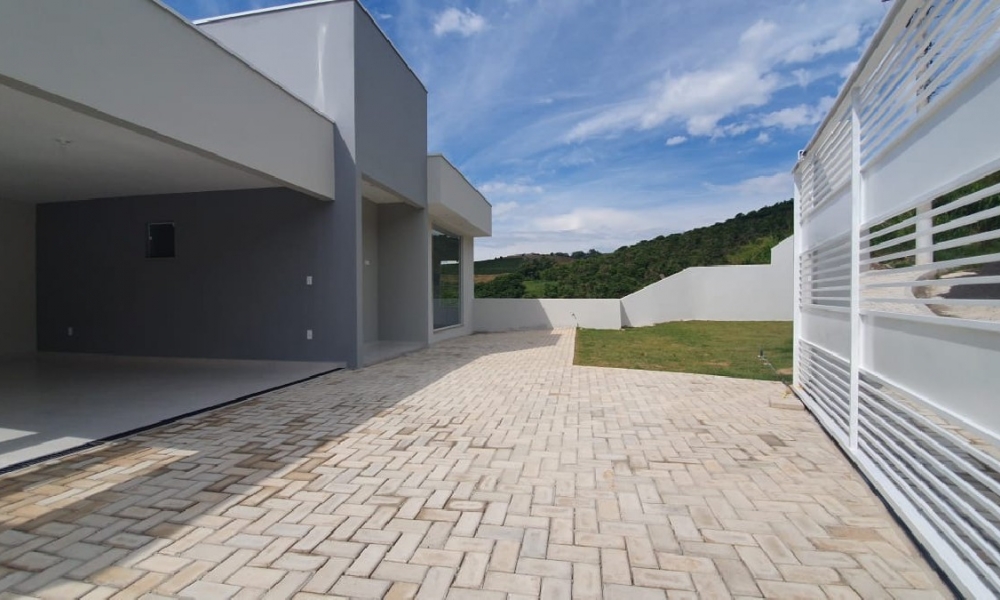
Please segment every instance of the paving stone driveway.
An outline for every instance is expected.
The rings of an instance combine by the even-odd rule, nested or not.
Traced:
[[[949,595],[856,473],[805,411],[769,406],[787,397],[779,384],[709,377],[572,366],[573,332],[530,332],[473,336],[361,371],[338,373],[0,479],[0,588],[5,594],[50,597],[310,598],[318,596],[452,598],[665,598],[929,598]]]

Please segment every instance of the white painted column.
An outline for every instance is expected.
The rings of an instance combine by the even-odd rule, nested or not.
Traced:
[[[858,452],[859,430],[860,369],[862,360],[863,340],[863,324],[860,312],[860,268],[861,227],[863,220],[863,196],[864,190],[861,167],[861,128],[858,108],[857,87],[852,92],[852,124],[852,166],[851,249],[851,273],[850,324],[851,330],[849,440],[850,451]]]
[[[801,321],[802,317],[801,312],[801,257],[803,243],[801,229],[801,191],[799,183],[800,176],[797,164],[794,175],[793,214],[793,351],[793,388],[798,388],[800,384],[800,359]]]
[[[932,203],[928,203],[921,205],[916,209],[918,219],[916,223],[916,246],[915,265],[925,265],[933,263],[934,259],[933,255],[933,251],[928,249],[933,245],[933,234],[930,232],[933,227],[933,218],[926,216],[932,209]]]

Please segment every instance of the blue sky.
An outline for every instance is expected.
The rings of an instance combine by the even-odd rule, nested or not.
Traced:
[[[445,153],[494,204],[494,238],[477,240],[477,258],[529,252],[609,250],[644,239],[705,225],[791,197],[791,170],[798,150],[805,146],[890,4],[875,0],[361,0],[429,89],[429,151]],[[280,0],[166,0],[178,11],[191,19],[287,3]]]

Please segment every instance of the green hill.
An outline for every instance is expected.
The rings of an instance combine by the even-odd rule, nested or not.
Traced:
[[[476,297],[620,298],[689,267],[734,264],[762,264],[770,261],[770,249],[793,232],[793,201],[788,200],[750,212],[710,226],[648,240],[605,254],[577,252],[572,255],[578,259],[558,264],[551,256],[539,256],[523,259],[514,271],[476,284]]]
[[[475,275],[501,275],[516,272],[523,264],[527,259],[523,256],[517,255],[515,256],[503,257],[475,262],[474,269]]]

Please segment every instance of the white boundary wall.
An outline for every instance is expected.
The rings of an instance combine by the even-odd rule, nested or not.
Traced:
[[[1000,239],[1000,207],[979,201],[1000,195],[1000,184],[982,183],[983,177],[1000,171],[1000,0],[897,0],[832,110],[796,164],[796,227],[795,388],[812,412],[885,497],[964,596],[980,598],[1000,596],[1000,308],[1000,253],[986,245]],[[988,188],[976,191],[965,187],[972,183]]]
[[[496,332],[527,329],[559,329],[581,327],[595,329],[621,329],[620,301],[616,299],[498,299],[475,299],[474,314],[475,332]]]
[[[792,321],[793,303],[793,239],[789,238],[772,248],[770,265],[723,266],[690,268],[662,280],[620,300],[612,299],[476,299],[474,311],[475,331],[492,332],[525,329],[564,328],[619,329],[623,327],[637,327],[672,321],[693,320],[738,321]]]
[[[637,327],[682,320],[741,321],[792,321],[793,295],[793,238],[788,238],[771,249],[771,263],[766,265],[754,265],[699,267],[690,268],[664,279],[622,299],[623,325]]]

